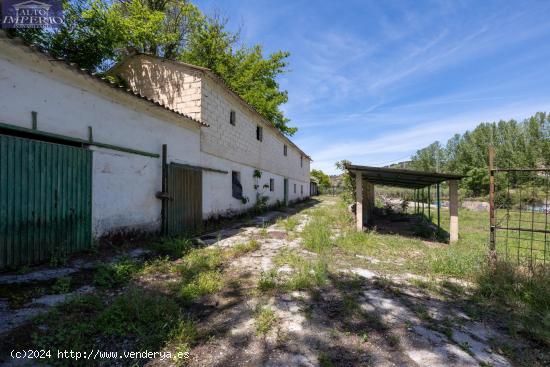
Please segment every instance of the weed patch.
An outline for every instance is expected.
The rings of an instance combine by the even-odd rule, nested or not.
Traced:
[[[167,345],[188,350],[191,343],[196,339],[196,332],[193,322],[185,316],[174,299],[165,295],[133,288],[119,296],[110,305],[105,305],[98,296],[87,296],[79,297],[57,307],[47,314],[38,318],[35,322],[45,324],[46,328],[38,330],[33,336],[33,340],[36,347],[52,350],[52,356],[57,356],[57,350],[74,350],[83,351],[101,348],[105,350],[113,350],[112,345],[126,345],[128,349],[139,350],[159,350]],[[55,365],[71,365],[74,361],[55,358],[47,362]],[[141,364],[136,361],[131,362]]]
[[[474,295],[476,300],[491,305],[501,315],[506,315],[510,317],[509,324],[512,332],[516,331],[526,335],[532,339],[550,347],[550,271],[543,267],[536,268],[530,271],[520,269],[513,265],[505,262],[498,262],[485,265],[476,280],[478,287]]]
[[[115,288],[126,285],[135,274],[141,269],[141,265],[130,259],[125,259],[116,263],[102,264],[98,267],[93,279],[93,284],[99,287],[106,288]]]
[[[214,293],[222,289],[223,283],[223,279],[221,273],[216,270],[212,270],[199,273],[190,283],[184,283],[181,287],[180,294],[181,300],[185,303],[190,303],[205,295]]]
[[[264,335],[268,333],[272,328],[277,321],[277,317],[273,310],[267,306],[259,306],[256,311],[255,316],[256,333],[259,335]]]
[[[240,243],[234,246],[230,249],[230,256],[233,257],[237,257],[257,250],[261,247],[260,243],[256,240],[252,239],[245,243]]]

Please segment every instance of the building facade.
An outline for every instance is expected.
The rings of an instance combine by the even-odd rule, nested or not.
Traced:
[[[235,214],[252,208],[259,197],[270,205],[280,202],[300,200],[309,196],[309,157],[233,93],[200,68],[165,68],[165,80],[158,75],[126,74],[132,89],[122,88],[65,62],[51,57],[8,37],[0,30],[0,269],[43,261],[59,246],[66,252],[72,252],[89,246],[94,238],[125,231],[165,232],[171,228],[173,234],[210,217]],[[147,68],[133,68],[136,73],[143,73]],[[157,64],[168,65],[156,59]],[[162,84],[164,89],[154,87]]]
[[[310,158],[270,123],[236,94],[220,79],[208,69],[173,61],[165,60],[149,55],[139,54],[127,58],[109,72],[122,77],[129,83],[131,88],[148,97],[165,104],[208,125],[200,131],[201,165],[229,171],[238,175],[243,189],[243,197],[249,200],[246,204],[232,195],[232,188],[227,177],[211,172],[204,172],[203,177],[203,192],[213,193],[203,200],[203,212],[205,217],[222,215],[228,211],[237,212],[249,208],[255,204],[258,195],[267,197],[269,205],[285,201],[285,184],[287,201],[297,201],[309,196],[310,187]],[[254,178],[254,171],[261,171],[261,178]]]

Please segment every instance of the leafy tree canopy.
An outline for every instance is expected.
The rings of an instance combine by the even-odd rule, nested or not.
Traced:
[[[323,190],[325,190],[331,187],[330,179],[329,176],[322,171],[320,170],[312,169],[310,175],[316,179],[318,183],[320,188]]]
[[[495,150],[495,166],[503,168],[533,168],[550,167],[550,114],[540,112],[521,122],[513,120],[479,124],[474,130],[455,135],[443,147],[439,142],[435,142],[427,147],[420,150],[413,156],[410,165],[411,169],[430,171],[449,172],[467,175],[466,179],[462,180],[462,186],[474,195],[486,194],[488,186],[488,148],[492,145]]]
[[[245,46],[239,44],[239,33],[228,30],[226,19],[205,16],[198,8],[187,0],[72,0],[64,2],[65,24],[54,31],[34,30],[10,30],[11,34],[20,36],[57,57],[62,57],[94,72],[103,72],[116,63],[131,50],[152,54],[169,59],[178,60],[212,69],[217,74],[240,96],[283,133],[293,135],[297,129],[288,125],[288,120],[279,107],[288,101],[287,91],[281,90],[276,78],[287,71],[289,52],[279,51],[265,57],[261,45]]]

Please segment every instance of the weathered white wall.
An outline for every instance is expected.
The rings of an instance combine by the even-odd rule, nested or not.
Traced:
[[[210,127],[201,129],[201,150],[210,155],[249,166],[249,168],[265,170],[290,179],[309,183],[309,160],[304,155],[302,167],[299,162],[302,153],[289,142],[273,127],[257,114],[244,105],[242,101],[218,82],[211,78],[209,74],[177,62],[169,61],[146,55],[137,55],[127,59],[113,70],[111,74],[119,74],[126,78],[131,86],[146,96],[165,103],[177,110],[205,122]],[[256,125],[263,125],[263,142],[256,140]],[[236,122],[235,127],[229,123],[230,110],[236,111]],[[283,146],[287,145],[287,157],[283,153]]]
[[[50,62],[20,46],[12,46],[9,40],[0,37],[0,122],[31,128],[31,111],[38,111],[38,130],[84,139],[88,139],[88,126],[92,126],[94,141],[161,154],[161,144],[168,144],[169,160],[196,165],[200,163],[200,130],[199,125],[153,105],[147,107],[148,103],[98,82],[89,77],[82,77],[57,61]],[[110,231],[124,228],[159,229],[161,201],[155,198],[155,193],[161,189],[161,158],[154,158],[111,150],[93,148],[93,232],[96,237]]]
[[[269,198],[268,205],[274,205],[279,201],[282,203],[284,199],[284,177],[268,171],[261,170],[263,176],[259,179],[255,179],[253,176],[255,169],[249,166],[224,159],[206,153],[202,153],[201,158],[201,164],[206,167],[214,168],[228,171],[228,174],[206,171],[203,172],[203,219],[220,215],[227,215],[244,211],[253,207],[256,201],[256,193]],[[301,181],[289,179],[288,201],[293,201],[302,200],[309,196],[309,183],[305,181]],[[232,197],[232,171],[236,171],[240,173],[243,196],[249,198],[249,202],[244,204],[239,200]],[[263,188],[264,184],[269,184],[271,178],[275,179],[274,192],[270,191],[269,187]],[[295,194],[293,190],[294,184],[298,186]],[[257,189],[253,188],[256,184],[260,185]],[[299,189],[303,185],[303,194]]]
[[[206,73],[176,62],[166,61],[146,55],[138,55],[126,60],[111,72],[125,77],[131,86],[144,95],[168,104],[175,109],[205,122],[209,127],[201,129],[201,165],[226,171],[228,174],[205,171],[203,175],[203,218],[243,211],[254,205],[257,192],[268,197],[270,205],[284,200],[284,177],[288,178],[288,201],[299,200],[309,196],[309,183],[310,161],[304,156],[301,165],[300,160],[302,153],[293,146],[259,116],[244,105],[242,101]],[[250,199],[246,205],[239,200],[232,197],[231,171],[240,171],[243,188],[243,195]],[[256,168],[264,173],[258,189],[254,189],[253,173]],[[262,186],[269,183],[269,178],[275,178],[275,191],[271,192]],[[263,142],[256,139],[256,125],[263,126]],[[228,122],[232,110],[236,112],[235,127]],[[287,156],[284,155],[284,145],[287,145]]]
[[[208,78],[203,78],[202,91],[203,95],[202,110],[202,121],[210,125],[208,129],[201,130],[201,148],[203,152],[271,172],[296,180],[309,181],[309,161],[304,155],[302,167],[300,163],[301,153],[281,137],[279,132],[264,122],[262,118],[248,109],[234,96],[219,84]],[[263,141],[257,141],[256,136],[256,127],[259,125],[263,127]],[[235,127],[229,123],[230,110],[236,111],[236,122]],[[283,154],[285,143],[287,147],[287,157]]]

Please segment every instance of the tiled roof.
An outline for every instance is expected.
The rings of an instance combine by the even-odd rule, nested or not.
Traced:
[[[107,85],[124,93],[128,94],[171,112],[179,116],[192,121],[202,126],[208,126],[208,125],[200,121],[169,107],[164,104],[126,87],[119,85],[105,77],[94,74],[87,69],[79,67],[76,63],[70,62],[66,59],[55,57],[35,45],[29,44],[19,37],[12,38],[7,36],[5,32],[0,30],[0,38],[9,39],[13,44],[22,46],[28,48],[36,53],[49,58],[49,61],[56,61],[64,63],[68,68],[86,77],[89,77],[103,84]]]

